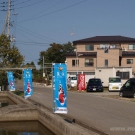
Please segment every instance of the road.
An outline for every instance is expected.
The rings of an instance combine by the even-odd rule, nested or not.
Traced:
[[[75,119],[77,121],[75,122],[80,122],[89,127],[92,127],[92,129],[97,129],[97,130],[110,135],[135,135],[135,102],[128,101],[110,98],[105,97],[101,96],[104,94],[107,95],[107,92],[101,93],[92,93],[80,92],[82,93],[68,91],[68,112],[67,116],[68,116]],[[34,94],[28,99],[34,100],[34,101],[44,105],[52,109],[53,105],[52,92],[52,88],[50,87],[34,87]],[[117,93],[111,92],[113,93],[108,93],[111,94],[119,94]],[[19,89],[22,86],[18,86]]]

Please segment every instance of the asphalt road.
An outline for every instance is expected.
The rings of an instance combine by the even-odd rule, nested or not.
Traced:
[[[107,95],[107,93],[111,95],[118,95],[118,92],[110,92],[112,93],[106,92],[96,93],[92,93],[80,92],[82,93],[76,92],[72,92],[68,91],[68,114],[64,115],[75,119],[77,123],[78,122],[82,123],[88,127],[92,127],[92,129],[96,129],[100,131],[109,135],[135,135],[135,102],[128,101],[126,100],[122,100],[105,97],[102,95]],[[51,87],[43,87],[39,86],[41,87],[34,87],[34,94],[28,99],[34,100],[34,101],[44,105],[51,109],[53,108],[52,89]],[[16,86],[20,89],[23,87],[20,85]]]

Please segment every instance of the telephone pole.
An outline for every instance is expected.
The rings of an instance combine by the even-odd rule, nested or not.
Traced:
[[[13,37],[10,33],[10,29],[12,25],[11,20],[11,10],[15,10],[10,7],[14,6],[15,5],[10,4],[14,1],[8,0],[8,2],[7,2],[0,3],[6,5],[2,7],[7,7],[7,9],[3,9],[2,11],[7,11],[6,18],[5,16],[4,26],[2,32],[2,34],[8,35],[7,36],[10,40],[11,42],[15,41],[15,37],[14,39]]]

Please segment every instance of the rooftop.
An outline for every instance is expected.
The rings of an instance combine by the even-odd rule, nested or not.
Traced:
[[[94,36],[96,37],[92,37],[79,40],[73,41],[73,44],[82,43],[109,43],[107,42],[112,43],[134,43],[135,42],[135,38],[126,37],[122,36]]]

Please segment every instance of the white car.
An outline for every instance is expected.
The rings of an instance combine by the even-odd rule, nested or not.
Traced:
[[[77,86],[77,77],[75,76],[72,77],[71,76],[67,83],[68,87],[73,87]]]
[[[122,86],[121,78],[119,77],[109,77],[108,87],[109,89],[107,90],[112,91],[120,91],[120,90]]]

